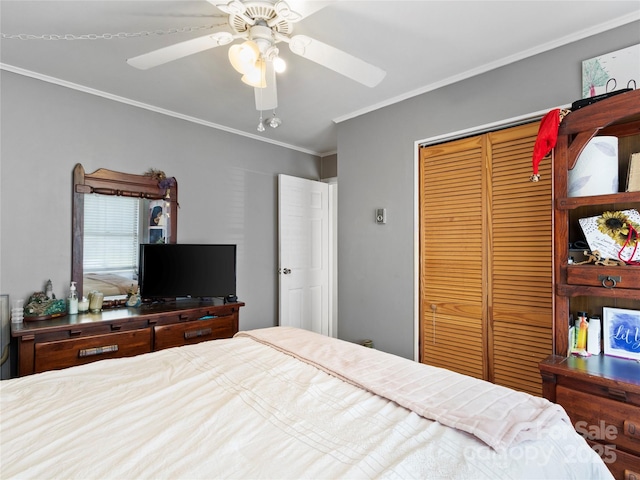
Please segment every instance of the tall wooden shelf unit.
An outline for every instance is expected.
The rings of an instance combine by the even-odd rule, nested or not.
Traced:
[[[640,208],[640,191],[585,197],[568,197],[568,172],[574,167],[581,152],[590,139],[598,135],[617,136],[619,141],[619,162],[620,192],[625,192],[628,163],[631,153],[640,151],[640,90],[619,94],[570,113],[561,124],[553,160],[554,299],[554,354],[540,363],[544,396],[564,407],[577,430],[582,433],[607,464],[616,479],[640,479],[640,362],[602,355],[582,358],[568,355],[568,331],[570,314],[580,311],[601,315],[604,306],[640,310],[640,266],[617,266],[575,265],[568,262],[570,255],[569,244],[582,239],[578,219],[601,214],[606,211]],[[614,288],[607,278],[618,278]]]

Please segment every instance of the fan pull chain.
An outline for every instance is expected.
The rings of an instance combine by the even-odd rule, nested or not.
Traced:
[[[121,39],[136,38],[148,36],[153,36],[170,35],[180,33],[186,33],[204,30],[208,30],[228,25],[227,21],[219,24],[214,24],[199,26],[192,26],[177,28],[173,28],[166,30],[143,31],[134,33],[122,32],[114,34],[110,33],[96,34],[84,34],[80,35],[68,34],[45,34],[41,35],[25,34],[10,34],[0,33],[0,38],[8,40],[102,40]]]

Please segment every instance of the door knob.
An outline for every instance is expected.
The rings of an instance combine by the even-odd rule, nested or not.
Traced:
[[[285,268],[281,270],[282,273],[286,275],[289,274],[291,274],[291,269],[287,268]]]

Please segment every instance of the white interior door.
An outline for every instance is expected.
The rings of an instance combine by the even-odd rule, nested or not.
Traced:
[[[279,324],[283,326],[294,326],[327,335],[330,333],[329,324],[329,187],[325,183],[279,174]]]

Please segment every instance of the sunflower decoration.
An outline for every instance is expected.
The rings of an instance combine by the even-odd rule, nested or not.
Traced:
[[[604,234],[610,237],[619,245],[623,247],[628,246],[635,247],[638,243],[638,232],[640,229],[640,225],[633,222],[623,211],[615,211],[611,212],[607,211],[602,214],[597,220],[598,230]]]

